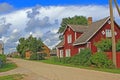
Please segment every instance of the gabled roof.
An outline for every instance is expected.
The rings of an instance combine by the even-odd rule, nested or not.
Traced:
[[[82,25],[69,25],[71,24],[68,25],[73,31],[78,32],[85,32],[87,30],[88,26]]]
[[[64,41],[63,39],[56,47],[60,48],[63,47]]]
[[[99,29],[101,29],[106,22],[111,18],[109,17],[107,17],[103,19],[92,23],[93,24],[89,25],[87,30],[72,44],[75,45],[84,44],[89,40],[97,33]]]
[[[82,33],[86,31],[88,27],[89,26],[81,25],[76,25],[68,24],[65,29],[63,33],[64,34],[67,28],[70,27],[73,31],[77,32],[81,32]]]

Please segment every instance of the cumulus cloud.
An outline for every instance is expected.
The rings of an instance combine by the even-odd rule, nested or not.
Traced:
[[[48,16],[47,15],[42,18],[40,17],[38,17],[38,15],[42,15],[44,13],[40,13],[41,6],[40,8],[40,6],[36,6],[32,8],[32,10],[27,12],[27,16],[29,20],[27,23],[27,27],[24,29],[28,32],[31,31],[35,31],[39,29],[49,28],[54,26],[58,24],[56,19],[55,21],[54,19],[54,21],[52,24],[50,21],[50,17]]]
[[[6,23],[6,18],[1,18],[0,21],[0,37],[2,37],[2,36],[7,34],[11,25],[10,23]]]
[[[42,38],[42,39],[46,45],[47,45],[51,48],[55,47],[55,45],[59,40],[58,36],[59,36],[56,32],[48,31],[45,33],[44,34]]]
[[[6,52],[7,51],[11,50],[9,51],[15,50],[15,49],[18,44],[18,40],[21,36],[21,32],[17,29],[15,29],[10,33],[8,38],[4,37],[2,38],[7,41],[3,42],[5,43],[4,45],[5,47]]]
[[[7,3],[0,3],[0,13],[5,13],[11,11],[13,8],[13,6]]]
[[[75,6],[41,6],[37,5],[37,6],[29,8],[26,8],[19,10],[14,11],[10,13],[0,15],[0,35],[1,39],[5,42],[6,48],[6,50],[14,50],[16,46],[18,43],[18,39],[21,37],[27,37],[31,34],[35,37],[40,38],[38,37],[42,38],[43,42],[51,48],[55,46],[59,41],[57,32],[60,26],[60,24],[62,20],[62,18],[68,17],[72,17],[76,15],[80,16],[81,15],[88,17],[90,16],[93,17],[93,21],[94,21],[98,20],[107,16],[109,16],[109,8],[108,6],[94,5],[88,5],[84,6],[79,5]],[[115,8],[114,9],[114,13],[115,18],[117,21],[120,20],[118,17],[118,15]],[[6,19],[1,19],[4,17]],[[9,34],[5,33],[8,32],[9,32]],[[4,25],[2,24],[5,23]]]

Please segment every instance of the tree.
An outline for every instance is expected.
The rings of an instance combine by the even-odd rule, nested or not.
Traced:
[[[96,44],[95,42],[95,46],[101,51],[110,51],[112,48],[112,43],[111,39],[102,39],[102,40],[97,42]]]
[[[87,21],[86,17],[82,16],[75,16],[73,17],[63,18],[61,23],[61,27],[59,28],[58,33],[61,34],[62,34],[64,30],[67,25],[68,24],[81,25],[87,25]],[[59,36],[60,40],[61,38],[62,40],[61,35]]]
[[[20,53],[22,58],[26,57],[25,56],[26,49],[27,50],[29,50],[33,52],[33,53],[37,53],[38,51],[42,51],[43,50],[42,45],[43,47],[43,43],[41,39],[38,39],[34,37],[32,35],[30,36],[29,37],[25,39],[26,38],[21,38],[19,39],[19,43],[17,47],[16,47],[18,52]]]

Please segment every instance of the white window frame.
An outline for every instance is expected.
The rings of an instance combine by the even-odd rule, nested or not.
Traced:
[[[71,50],[70,49],[66,49],[65,54],[66,52],[65,56],[67,57],[71,57]]]
[[[87,42],[87,48],[90,48],[91,50],[91,42]]]
[[[63,56],[63,50],[60,50],[60,58],[64,57]]]
[[[75,33],[75,41],[76,39],[76,31]]]
[[[79,48],[78,51],[78,53],[82,52],[80,51],[86,49],[84,48]]]
[[[72,43],[72,35],[67,35],[67,41],[68,43]]]
[[[105,30],[106,36],[107,37],[112,37],[112,34],[111,29],[107,29]]]

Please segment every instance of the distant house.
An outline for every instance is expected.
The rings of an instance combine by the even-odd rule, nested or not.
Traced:
[[[11,52],[13,53],[10,53],[6,56],[10,57],[14,57],[12,58],[16,57],[20,57],[20,53],[16,52]]]
[[[26,50],[25,54],[25,58],[28,59],[30,59],[31,54],[32,56],[32,51],[28,50]]]
[[[81,49],[87,48],[91,49],[91,50],[93,54],[98,51],[97,47],[94,44],[99,41],[103,38],[105,39],[106,38],[110,38],[112,37],[111,32],[111,26],[110,17],[107,17],[103,19],[99,20],[95,22],[92,22],[92,17],[89,17],[88,20],[88,26],[78,25],[73,25],[69,24],[67,25],[65,31],[64,29],[63,35],[64,39],[56,46],[57,52],[57,56],[60,57],[69,57],[73,56],[81,51]],[[115,33],[116,43],[120,38],[120,28],[116,22],[114,20],[115,28]],[[119,59],[119,64],[120,62],[120,57]]]
[[[50,56],[57,56],[57,52],[56,49],[52,49],[50,52]]]
[[[43,49],[42,53],[44,53],[48,56],[46,57],[50,57],[50,50],[44,43],[42,47]]]
[[[4,46],[3,41],[0,41],[0,54],[4,54]]]
[[[50,50],[44,43],[42,47],[43,50],[39,52],[36,53],[41,54],[45,54],[47,56],[45,57],[50,57]],[[28,48],[28,50],[26,50],[25,54],[25,58],[28,59],[30,59],[31,54],[32,56],[32,50],[31,52]]]

